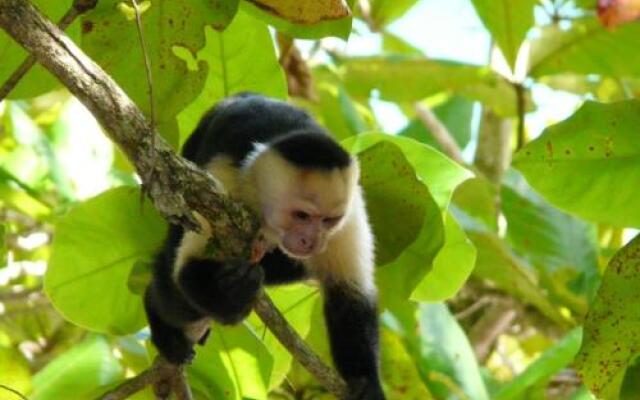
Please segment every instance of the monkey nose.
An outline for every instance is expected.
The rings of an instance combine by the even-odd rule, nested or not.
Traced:
[[[312,241],[307,238],[303,238],[300,238],[300,244],[304,249],[309,250],[313,247],[313,241]]]

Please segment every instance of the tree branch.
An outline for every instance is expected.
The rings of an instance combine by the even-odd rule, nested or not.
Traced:
[[[461,165],[465,164],[460,148],[447,128],[429,108],[417,102],[414,107],[417,117],[429,131],[432,136],[441,147],[444,153]]]
[[[250,258],[252,241],[256,238],[258,223],[254,215],[242,205],[219,194],[222,188],[214,178],[190,162],[178,156],[162,137],[158,135],[139,109],[116,83],[94,62],[89,58],[58,28],[44,17],[26,0],[0,0],[0,27],[29,52],[41,64],[55,76],[90,110],[106,131],[107,135],[121,148],[135,167],[149,196],[160,213],[171,222],[181,224],[188,229],[196,230],[200,228],[192,214],[192,210],[198,212],[209,222],[217,233],[215,246],[219,251],[214,255],[220,258],[241,257]],[[285,322],[277,319],[278,313],[265,294],[258,299],[257,312],[265,323],[287,347],[295,358],[322,382],[331,385],[326,388],[342,398],[344,385],[334,372],[331,380],[320,372],[330,371]]]

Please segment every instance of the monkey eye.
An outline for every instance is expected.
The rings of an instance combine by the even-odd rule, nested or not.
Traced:
[[[327,225],[332,226],[338,223],[341,218],[340,216],[336,217],[327,217],[323,218],[323,223]]]
[[[294,211],[293,214],[294,217],[299,220],[304,221],[308,220],[310,217],[311,216],[307,213],[303,211]]]

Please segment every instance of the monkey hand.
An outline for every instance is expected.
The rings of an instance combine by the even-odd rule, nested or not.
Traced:
[[[187,266],[183,267],[178,278],[181,289],[189,300],[219,323],[226,324],[235,324],[241,321],[249,314],[256,299],[261,290],[264,279],[264,272],[261,267],[244,260],[232,260],[222,263],[213,263],[209,260],[192,260]]]
[[[251,264],[258,264],[262,259],[266,253],[269,249],[269,245],[266,239],[262,233],[260,233],[252,245],[252,252],[250,260]]]

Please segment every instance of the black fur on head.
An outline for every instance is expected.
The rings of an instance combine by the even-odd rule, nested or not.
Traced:
[[[337,168],[342,169],[348,167],[351,163],[351,158],[348,152],[344,149],[329,136],[323,132],[308,130],[298,130],[277,138],[270,143],[271,147],[275,150],[285,159],[297,167],[305,169],[314,169],[329,170]]]

